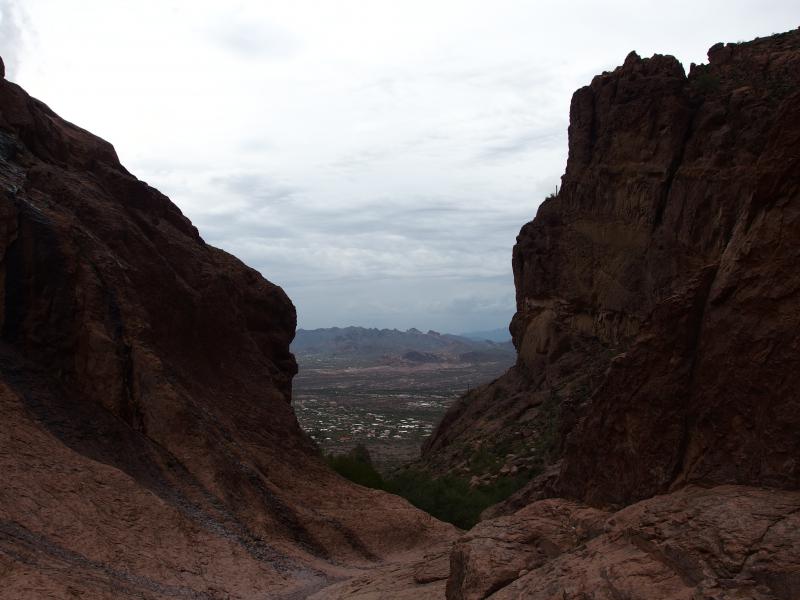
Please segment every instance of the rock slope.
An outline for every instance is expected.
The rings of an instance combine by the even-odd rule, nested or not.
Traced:
[[[295,331],[295,309],[283,291],[228,254],[206,244],[188,220],[166,197],[131,175],[120,165],[112,145],[65,121],[6,79],[0,80],[0,362],[0,473],[0,598],[215,598],[302,597],[365,565],[451,535],[452,530],[397,498],[350,484],[323,467],[290,407],[291,381],[297,366],[288,348]]]

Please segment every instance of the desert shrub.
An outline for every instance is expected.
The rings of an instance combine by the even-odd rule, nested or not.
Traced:
[[[363,443],[359,443],[346,455],[358,461],[369,465],[372,466],[371,456],[367,448]]]
[[[447,475],[436,478],[425,472],[412,469],[406,469],[395,473],[385,479],[373,468],[368,456],[361,452],[352,451],[343,455],[326,455],[326,461],[336,472],[355,483],[368,487],[383,490],[401,496],[418,508],[441,520],[451,523],[463,529],[469,529],[477,523],[481,512],[490,506],[505,499],[525,484],[530,477],[526,475],[501,478],[490,484],[471,488],[466,479],[452,475]]]
[[[500,456],[500,451],[495,448],[490,448],[484,445],[479,448],[472,453],[469,458],[469,466],[472,472],[481,473],[497,470],[502,464],[502,459]]]
[[[502,478],[491,484],[472,488],[466,479],[451,475],[435,478],[425,472],[414,470],[406,470],[398,473],[386,481],[386,490],[405,498],[412,504],[441,520],[449,522],[463,529],[469,529],[477,523],[481,512],[490,506],[505,499],[527,482],[527,477]]]
[[[383,489],[385,485],[382,477],[374,468],[368,458],[365,460],[356,453],[352,453],[345,455],[336,455],[330,454],[326,456],[326,461],[331,468],[344,477],[357,484],[372,488]]]

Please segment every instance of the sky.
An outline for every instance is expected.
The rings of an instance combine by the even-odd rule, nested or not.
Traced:
[[[707,48],[719,41],[737,42],[800,26],[800,4],[795,0],[726,1],[451,0],[306,0],[245,2],[86,0],[76,3],[59,0],[0,1],[0,50],[8,76],[65,118],[113,143],[123,164],[138,177],[167,194],[196,225],[207,242],[233,253],[286,291],[297,307],[300,328],[355,325],[460,332],[506,327],[515,309],[511,251],[520,226],[534,217],[538,205],[558,184],[566,163],[570,95],[597,74],[620,65],[629,52],[674,54],[684,65],[705,62]]]

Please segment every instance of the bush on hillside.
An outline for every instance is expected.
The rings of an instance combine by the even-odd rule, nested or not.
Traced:
[[[365,449],[342,455],[328,455],[325,460],[339,474],[360,485],[393,493],[406,499],[415,506],[439,519],[453,524],[463,529],[469,529],[477,523],[481,512],[490,506],[505,499],[527,482],[527,476],[501,478],[489,485],[477,487],[471,487],[466,479],[451,475],[435,478],[427,473],[417,470],[407,469],[393,474],[385,479],[375,470],[370,461]]]

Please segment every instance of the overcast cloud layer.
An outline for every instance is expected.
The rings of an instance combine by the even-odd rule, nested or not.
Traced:
[[[207,242],[232,252],[286,290],[296,304],[301,328],[347,325],[432,329],[456,332],[506,326],[515,308],[510,252],[519,228],[534,216],[539,202],[556,187],[566,162],[566,134],[570,94],[601,71],[615,68],[633,48],[646,57],[656,52],[675,54],[684,64],[704,62],[706,49],[717,41],[739,41],[794,28],[800,24],[800,4],[792,1],[586,1],[354,0],[262,2],[27,0],[20,2],[0,1],[0,51],[7,64],[7,75],[66,118],[113,142],[126,168],[170,196],[194,222]]]

